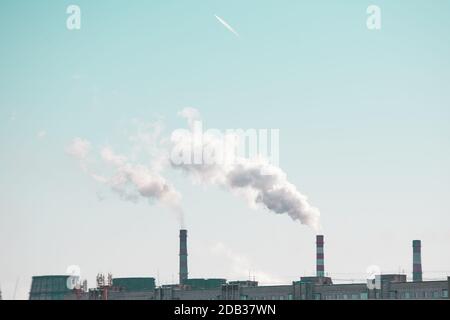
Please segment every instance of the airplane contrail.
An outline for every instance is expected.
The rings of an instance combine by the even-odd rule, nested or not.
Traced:
[[[239,34],[225,21],[220,17],[216,15],[215,14],[216,19],[224,26],[230,31],[238,37],[239,37]]]

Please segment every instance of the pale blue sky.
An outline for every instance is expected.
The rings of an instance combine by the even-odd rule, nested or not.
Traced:
[[[321,210],[326,242],[326,269],[334,278],[349,278],[344,273],[363,275],[367,266],[377,264],[386,272],[403,269],[410,274],[412,261],[411,239],[423,239],[424,278],[443,277],[450,269],[450,205],[448,200],[450,189],[450,2],[444,0],[428,1],[179,1],[44,1],[2,0],[0,6],[0,282],[4,298],[11,298],[19,277],[17,298],[26,298],[32,275],[64,273],[68,265],[78,264],[93,287],[96,272],[112,272],[115,276],[158,275],[164,284],[177,279],[177,224],[169,212],[158,205],[124,203],[89,179],[63,150],[78,135],[98,146],[108,145],[125,153],[128,149],[125,132],[132,129],[132,118],[150,122],[162,117],[170,130],[184,124],[175,114],[186,105],[200,110],[208,126],[219,128],[280,128],[281,166],[291,181]],[[189,230],[190,270],[191,277],[237,277],[232,257],[209,251],[220,242],[237,256],[245,256],[253,272],[260,271],[287,282],[314,271],[314,232],[282,215],[249,210],[243,201],[217,188],[194,187],[178,173],[169,176],[182,195]],[[366,7],[372,3],[381,6],[382,30],[370,32],[366,27]],[[81,31],[66,30],[67,5],[78,4],[82,12]],[[215,19],[216,13],[236,29],[240,37],[233,35]],[[97,199],[96,192],[106,193],[104,202]],[[41,130],[47,132],[44,138],[36,137]]]

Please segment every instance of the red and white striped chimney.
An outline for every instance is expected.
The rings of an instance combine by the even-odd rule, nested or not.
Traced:
[[[413,282],[421,282],[422,280],[422,273],[421,252],[421,240],[413,240]]]
[[[319,277],[324,277],[325,275],[324,262],[324,236],[322,235],[317,235],[316,238],[316,276]]]

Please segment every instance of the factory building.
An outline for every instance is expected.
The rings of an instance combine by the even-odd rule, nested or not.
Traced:
[[[71,290],[66,287],[69,276],[49,276],[33,277],[30,299],[85,300],[355,300],[378,299],[449,299],[450,283],[450,277],[440,281],[423,281],[422,275],[421,240],[413,240],[413,267],[412,282],[408,282],[405,274],[382,274],[366,283],[334,284],[331,277],[325,276],[325,268],[324,235],[316,235],[316,276],[302,277],[298,281],[294,281],[290,284],[271,286],[260,286],[257,281],[230,281],[220,278],[209,279],[195,278],[188,278],[187,230],[180,230],[179,271],[179,284],[156,286],[154,278],[113,278],[111,274],[106,277],[102,275],[97,276],[97,287],[88,290],[86,285]]]
[[[50,276],[34,276],[32,279],[32,283],[29,298],[31,300],[63,300],[67,297],[72,295],[73,291],[68,287],[69,275],[52,275]]]

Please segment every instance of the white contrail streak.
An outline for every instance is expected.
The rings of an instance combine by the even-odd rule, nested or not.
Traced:
[[[239,34],[225,21],[220,17],[216,15],[215,14],[216,19],[224,26],[230,31],[238,37],[239,37]]]

